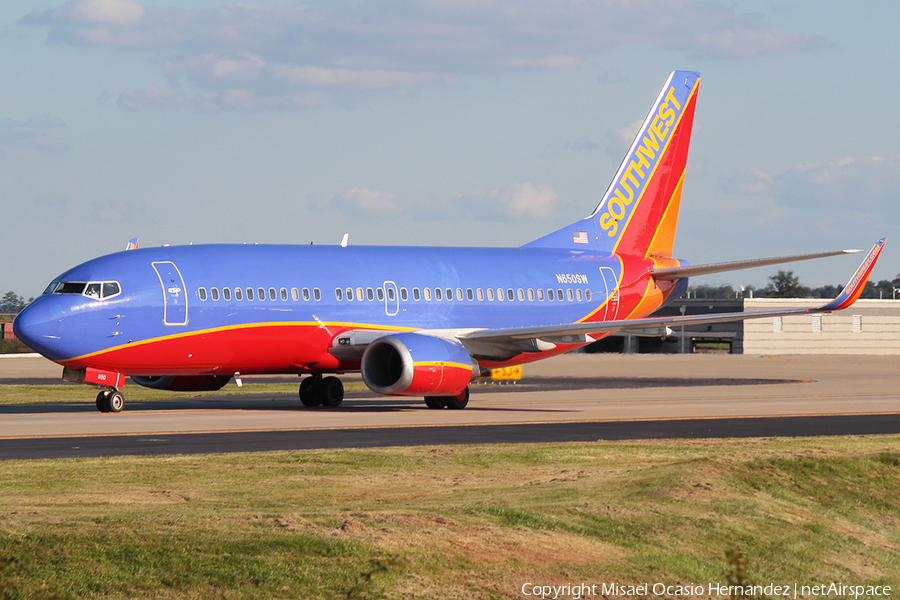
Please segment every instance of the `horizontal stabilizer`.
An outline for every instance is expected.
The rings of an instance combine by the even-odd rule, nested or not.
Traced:
[[[655,280],[674,280],[682,278],[739,270],[757,267],[773,265],[861,252],[857,249],[844,250],[821,253],[779,257],[697,265],[688,265],[669,268],[651,269],[650,274]]]

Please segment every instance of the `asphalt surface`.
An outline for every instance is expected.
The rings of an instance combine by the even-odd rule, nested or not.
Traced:
[[[573,355],[525,366],[525,379],[515,385],[473,386],[469,407],[465,411],[428,410],[420,398],[384,398],[365,392],[348,393],[341,408],[304,408],[293,393],[187,398],[174,394],[172,399],[147,402],[127,402],[129,385],[125,385],[126,410],[119,414],[98,414],[93,402],[95,390],[85,386],[85,402],[67,403],[0,404],[0,459],[247,452],[306,449],[454,444],[516,443],[674,438],[705,438],[887,434],[900,432],[900,380],[895,357],[813,357]],[[0,360],[0,397],[5,383],[58,383],[58,366],[31,364],[38,359]]]

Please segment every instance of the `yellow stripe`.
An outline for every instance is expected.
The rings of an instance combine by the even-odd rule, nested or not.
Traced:
[[[127,348],[131,348],[143,345],[189,337],[250,328],[275,327],[315,327],[319,328],[338,327],[348,327],[354,329],[382,330],[399,332],[404,331],[416,331],[416,328],[381,326],[357,323],[323,322],[311,321],[307,322],[274,322],[243,324],[205,329],[186,332],[142,340],[136,342],[124,344],[107,349],[65,359],[64,362],[80,360],[97,356]]]
[[[471,371],[473,366],[470,364],[466,364],[450,361],[416,361],[412,364],[416,367],[448,367],[464,369]]]

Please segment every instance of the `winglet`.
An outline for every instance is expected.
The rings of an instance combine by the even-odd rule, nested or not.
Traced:
[[[833,301],[817,310],[818,311],[825,311],[838,310],[846,308],[853,304],[861,295],[865,287],[872,270],[884,245],[886,238],[882,238],[875,244],[842,291]]]
[[[131,250],[137,249],[139,246],[139,238],[132,238],[127,244],[125,249],[126,251]]]

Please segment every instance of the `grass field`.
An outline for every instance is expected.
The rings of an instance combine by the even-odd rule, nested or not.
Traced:
[[[885,437],[636,442],[398,448],[256,454],[0,462],[0,597],[45,598],[523,598],[522,585],[681,583],[704,585],[737,581],[804,585],[834,582],[900,586],[900,435]]]

